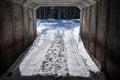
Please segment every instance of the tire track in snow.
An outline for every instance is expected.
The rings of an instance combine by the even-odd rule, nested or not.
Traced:
[[[72,40],[72,45],[74,45],[73,50],[74,48],[76,52],[76,56],[78,56],[75,58],[79,59],[77,60],[81,62],[79,63],[83,63],[80,65],[84,66],[84,68],[83,72],[87,72],[89,73],[85,75],[89,75],[86,77],[89,77],[89,80],[105,80],[104,74],[101,72],[100,71],[98,75],[98,73],[94,73],[86,63],[85,59],[79,54],[81,53],[80,50],[78,48],[77,42],[74,38],[74,36],[71,37],[73,37]],[[72,35],[73,35],[72,31],[71,34]],[[75,49],[75,47],[76,47],[76,48]]]
[[[72,45],[74,45],[73,49],[75,50],[76,56],[78,63],[77,61],[78,64],[83,66],[85,68],[81,69],[84,71],[82,72],[87,72],[87,74],[85,75],[89,75],[89,70],[87,68],[85,63],[80,55],[80,51],[78,49],[77,41],[74,39],[73,32],[71,32],[72,38]],[[88,77],[89,77],[90,76],[88,76]]]
[[[62,34],[61,35],[58,29],[57,31],[54,35],[55,37],[52,43],[52,44],[48,50],[46,56],[45,54],[44,60],[43,60],[41,65],[39,71],[41,75],[51,75],[60,76],[64,76],[68,74],[67,63],[66,55],[65,55],[64,51],[65,45],[64,47],[64,42]]]
[[[78,53],[78,48],[75,42],[74,36],[72,31],[67,31],[65,34],[65,36],[66,40],[65,38],[66,43],[67,53],[68,59],[67,60],[68,64],[69,74],[72,76],[79,76],[88,77],[89,76],[89,72],[86,68],[85,65],[82,60],[80,56],[78,56],[79,52]]]
[[[37,64],[36,63],[36,68],[34,72],[34,74],[39,74],[39,71],[40,67],[38,67],[42,65],[41,64],[44,58],[47,53],[47,51],[50,47],[51,43],[53,40],[54,36],[54,32],[52,30],[50,34],[49,32],[47,37],[41,45],[42,46],[38,48],[41,50],[37,51],[42,54],[39,54],[39,60]]]
[[[53,39],[53,36],[54,32],[49,32],[49,34],[46,34],[46,38],[45,39],[42,43],[40,47],[37,47],[33,50],[28,53],[30,54],[28,54],[20,65],[20,70],[21,70],[23,75],[31,75],[38,74],[38,69],[39,69],[38,65],[40,65],[43,58],[46,53],[46,52],[50,45]]]

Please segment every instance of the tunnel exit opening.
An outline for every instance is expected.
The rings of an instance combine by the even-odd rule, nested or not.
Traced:
[[[36,21],[37,25],[37,35],[41,35],[39,34],[44,33],[48,30],[51,29],[57,29],[59,28],[73,30],[77,30],[73,32],[75,33],[73,34],[76,34],[77,39],[78,37],[77,42],[79,39],[80,23],[80,9],[78,7],[72,6],[51,6],[49,7],[39,7],[36,11],[36,15],[37,21],[36,19],[37,23]]]

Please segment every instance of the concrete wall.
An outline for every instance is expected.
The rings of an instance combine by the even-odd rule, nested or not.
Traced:
[[[101,65],[101,69],[105,72],[108,79],[109,80],[120,80],[120,47],[120,28],[120,17],[119,19],[120,13],[119,0],[101,0],[101,1],[95,4],[88,7],[82,9],[81,12],[81,32],[80,34],[86,48],[90,54],[91,55],[95,57],[100,63]]]
[[[33,41],[35,39],[36,35],[35,33],[36,33],[35,26],[32,24],[34,24],[36,23],[32,20],[34,19],[33,16],[33,12],[29,7],[20,5],[20,4],[13,3],[4,1],[5,0],[1,0],[0,3],[0,52],[1,50],[0,55],[0,74],[4,73],[10,66],[18,57]]]

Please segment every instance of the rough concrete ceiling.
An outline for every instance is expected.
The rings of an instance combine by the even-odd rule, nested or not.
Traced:
[[[16,3],[21,4],[27,1],[28,0],[5,0],[8,1]]]
[[[52,6],[50,5],[57,6],[55,5],[61,6],[59,5],[63,6],[62,5],[68,6],[67,5],[69,6],[70,5],[79,5],[79,7],[84,8],[82,7],[86,7],[95,3],[98,1],[101,1],[99,0],[8,0],[6,1],[10,1],[15,3],[22,4],[27,6],[31,4],[36,4],[44,6]]]

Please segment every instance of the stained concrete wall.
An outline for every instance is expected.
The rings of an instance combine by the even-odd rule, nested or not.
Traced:
[[[33,16],[33,12],[29,7],[20,5],[20,4],[13,3],[4,1],[5,0],[1,0],[0,3],[0,52],[1,50],[0,55],[0,74],[4,73],[10,66],[18,57],[33,41],[35,39],[36,35],[35,33],[36,33],[35,26],[32,24],[34,24],[36,23],[32,20],[34,19]]]
[[[119,19],[120,13],[119,0],[101,0],[101,1],[95,4],[88,7],[82,9],[81,16],[81,27],[80,31],[81,37],[87,50],[91,56],[93,56],[99,61],[101,65],[101,69],[105,72],[108,80],[120,80],[120,47],[120,28],[120,17]]]

